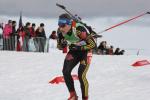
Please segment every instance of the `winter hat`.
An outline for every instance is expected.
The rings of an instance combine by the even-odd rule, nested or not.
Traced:
[[[72,19],[69,15],[65,13],[66,14],[61,14],[59,17],[58,24],[59,26],[64,25],[64,24],[71,25],[72,21]]]

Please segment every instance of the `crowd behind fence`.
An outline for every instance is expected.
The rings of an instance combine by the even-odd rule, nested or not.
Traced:
[[[56,39],[46,38],[47,39],[40,37],[33,37],[28,39],[24,39],[24,40],[23,42],[21,37],[18,41],[17,36],[11,37],[6,40],[7,39],[3,39],[3,36],[0,32],[0,50],[16,51],[33,52],[49,52],[49,49],[52,48],[56,49],[57,47],[57,41]],[[119,54],[115,54],[115,51],[117,51],[112,49],[111,45],[109,49],[107,45],[107,48],[101,48],[101,46],[97,46],[99,47],[96,49],[94,49],[94,54],[101,55],[121,55]],[[143,54],[150,55],[149,50],[141,49],[126,49],[124,50],[129,52],[126,52],[126,55],[141,55]]]
[[[3,38],[2,34],[0,34],[0,50],[4,50],[15,51],[19,51],[34,52],[48,52],[49,50],[49,38],[35,37],[21,39],[23,38],[20,38],[18,40],[17,36],[12,36],[8,38]]]
[[[0,23],[0,50],[18,51],[33,52],[49,52],[49,47],[57,48],[58,46],[59,45],[55,42],[58,42],[59,36],[63,36],[59,34],[55,31],[52,31],[52,33],[47,39],[44,28],[44,23],[40,23],[40,26],[37,26],[37,28],[36,28],[36,24],[34,23],[27,22],[24,27],[20,16],[19,24],[18,22],[19,26],[17,30],[16,27],[16,21],[8,20],[8,24]],[[125,49],[125,50],[118,47],[119,48],[114,48],[112,45],[108,46],[106,41],[101,41],[101,42],[93,51],[94,54],[103,55],[123,55],[126,53],[127,55],[130,54],[138,54],[136,55],[142,54],[146,54],[150,55],[149,48],[148,50],[142,49],[135,49],[129,50],[131,49]],[[68,49],[67,50],[67,46],[61,50],[63,50],[63,53],[66,53]],[[127,50],[129,52],[126,52]]]
[[[0,25],[0,30],[2,30],[2,33],[0,33],[0,49],[2,50],[17,51],[34,52],[49,52],[49,47],[51,47],[51,45],[49,46],[50,40],[55,40],[55,44],[57,45],[56,47],[58,47],[57,43],[56,42],[63,42],[58,39],[63,37],[64,36],[60,35],[61,33],[54,31],[52,33],[49,37],[48,39],[46,36],[44,26],[45,26],[44,23],[40,23],[40,24],[36,29],[36,24],[34,23],[26,22],[25,26],[24,24],[23,26],[22,21],[19,20],[19,26],[17,30],[16,27],[16,21],[8,20],[8,23],[4,25],[2,22]],[[113,46],[108,47],[106,41],[102,41],[98,47],[93,50],[94,55],[95,54],[102,55],[123,55],[125,51],[123,50],[120,51],[120,48],[117,48],[114,52],[114,50]],[[67,45],[66,46],[62,48],[63,52],[63,53],[67,53],[68,50]]]

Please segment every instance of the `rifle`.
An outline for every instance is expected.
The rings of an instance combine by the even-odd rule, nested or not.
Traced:
[[[92,28],[92,27],[87,25],[87,24],[82,22],[80,17],[76,16],[75,16],[69,11],[68,11],[64,5],[59,5],[61,4],[56,3],[56,7],[57,6],[66,11],[74,21],[82,24],[88,29],[90,33],[94,38],[98,38],[102,37],[102,35],[98,35]]]

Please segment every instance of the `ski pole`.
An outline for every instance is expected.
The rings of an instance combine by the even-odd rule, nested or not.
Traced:
[[[150,14],[150,12],[145,12],[147,13],[144,13],[129,19],[119,23],[108,28],[100,32],[97,33],[100,34],[107,31],[112,29],[116,27],[131,21],[138,18],[143,16],[147,14]]]
[[[119,26],[126,23],[138,18],[143,16],[147,14],[150,14],[150,12],[145,12],[147,13],[144,13],[129,19],[119,23],[108,28],[100,32],[98,32],[99,33],[92,35],[98,37],[99,37],[99,35],[97,35],[107,31]],[[60,8],[65,10],[74,20],[83,24],[87,26],[88,28],[88,26],[79,19],[77,18],[66,9],[66,7],[57,3],[56,2],[56,6],[60,7]],[[92,30],[95,34],[96,32],[95,32]],[[101,36],[100,35],[100,37],[101,37]]]

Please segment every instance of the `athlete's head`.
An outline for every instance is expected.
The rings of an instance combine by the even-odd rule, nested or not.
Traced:
[[[61,14],[59,17],[58,24],[60,31],[64,34],[65,34],[71,29],[72,19],[71,18],[68,14],[64,13],[66,14]]]

